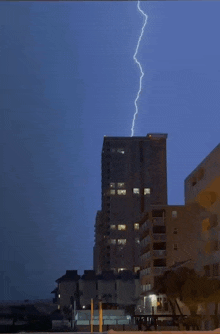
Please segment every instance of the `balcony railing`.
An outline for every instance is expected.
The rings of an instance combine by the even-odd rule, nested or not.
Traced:
[[[151,224],[151,222],[152,221],[148,220],[146,221],[140,226],[140,230],[141,232],[148,228],[150,228]]]
[[[166,239],[166,234],[153,234],[153,239],[157,241],[166,241],[167,237]]]
[[[146,275],[150,275],[151,273],[151,268],[149,267],[150,268],[146,268],[142,270],[141,269],[140,276],[142,277]]]
[[[156,257],[165,257],[166,255],[166,250],[153,250],[153,256]]]
[[[148,244],[148,245],[142,248],[141,249],[141,255],[142,255],[149,252],[150,250],[150,244]]]
[[[152,217],[153,224],[156,225],[165,225],[165,222],[163,217],[154,217],[153,219]]]
[[[153,270],[153,274],[156,275],[162,275],[167,269],[167,267],[154,267]]]

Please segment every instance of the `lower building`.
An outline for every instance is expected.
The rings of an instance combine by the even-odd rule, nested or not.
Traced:
[[[66,311],[74,306],[74,300],[76,309],[91,309],[91,299],[93,299],[94,309],[98,309],[99,301],[102,301],[103,309],[122,309],[127,310],[128,313],[133,313],[138,303],[141,292],[139,274],[127,271],[123,271],[117,274],[112,271],[103,272],[97,276],[93,270],[85,270],[84,275],[79,276],[75,270],[67,270],[65,275],[55,281],[58,283],[58,288],[52,291],[56,296],[54,299],[58,306],[61,311]]]

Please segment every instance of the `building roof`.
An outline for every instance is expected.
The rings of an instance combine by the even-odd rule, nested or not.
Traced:
[[[145,136],[134,136],[130,137],[118,136],[104,136],[104,141],[107,140],[127,140],[131,141],[138,140],[146,140],[159,138],[163,138],[167,139],[168,135],[169,134],[161,133],[150,133]]]
[[[57,287],[50,293],[58,293],[58,287]]]
[[[104,271],[100,274],[96,276],[98,277],[95,279],[102,280],[115,280],[116,276],[114,273],[114,271],[110,271],[112,270],[108,271]]]
[[[84,270],[84,275],[81,276],[81,279],[86,280],[95,280],[96,278],[96,274],[94,270]]]
[[[81,276],[77,274],[77,270],[66,270],[66,274],[56,280],[57,283],[60,283],[62,281],[78,281],[80,277]]]

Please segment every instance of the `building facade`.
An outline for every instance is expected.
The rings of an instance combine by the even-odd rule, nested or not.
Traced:
[[[123,270],[128,270],[136,272],[140,269],[140,233],[138,221],[139,221],[152,204],[163,205],[167,205],[167,178],[166,155],[166,134],[149,134],[145,137],[104,137],[102,152],[102,205],[101,209],[97,214],[95,226],[94,267],[95,273],[100,273],[104,270],[112,270],[117,273]]]
[[[152,206],[140,222],[141,244],[141,268],[140,275],[143,299],[142,304],[144,305],[145,311],[151,313],[153,308],[155,313],[167,312],[171,311],[167,301],[166,296],[154,296],[153,300],[151,295],[154,295],[153,289],[158,276],[162,275],[165,271],[169,270],[178,264],[183,263],[193,269],[198,258],[199,250],[202,246],[201,233],[201,219],[210,219],[211,222],[214,218],[213,215],[202,207],[197,203],[192,203],[185,206],[181,205]]]
[[[96,275],[95,271],[91,270],[85,270],[84,275],[80,276],[75,270],[67,270],[65,275],[56,280],[58,287],[50,293],[54,293],[56,298],[54,300],[57,304],[59,309],[63,311],[65,307],[70,309],[73,305],[75,300],[77,310],[84,309],[91,309],[91,299],[93,299],[95,309],[98,309],[98,304],[101,300],[104,308],[122,309],[131,308],[135,309],[139,296],[141,292],[139,275],[128,271],[123,271],[116,275],[113,271],[102,272],[102,274]]]
[[[202,232],[203,246],[200,248],[196,269],[207,276],[220,279],[220,143],[213,150],[195,169],[185,180],[185,204],[193,203],[197,203],[203,207],[203,209],[213,214],[212,219],[207,218],[202,219],[200,223]]]

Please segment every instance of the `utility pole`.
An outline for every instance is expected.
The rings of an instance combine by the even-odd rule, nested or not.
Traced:
[[[74,300],[74,331],[76,327],[76,300]]]
[[[73,328],[73,317],[74,319],[74,327],[75,329],[76,317],[76,301],[73,296],[70,297],[71,303],[71,328]],[[74,314],[73,312],[74,310]]]
[[[71,309],[71,330],[73,327],[73,299],[74,301],[73,296],[70,297]]]
[[[91,333],[93,333],[93,318],[94,310],[93,299],[91,299]]]
[[[102,332],[102,303],[100,300],[99,305],[99,332]]]

